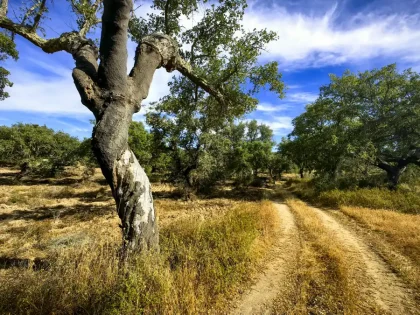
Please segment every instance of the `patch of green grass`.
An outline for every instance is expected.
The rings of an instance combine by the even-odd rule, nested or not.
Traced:
[[[420,194],[413,190],[401,189],[394,191],[384,188],[363,188],[352,190],[342,190],[336,189],[318,192],[315,188],[313,181],[294,179],[289,181],[285,184],[292,192],[302,199],[327,207],[356,206],[377,209],[386,209],[393,210],[405,213],[420,214]]]
[[[385,189],[373,188],[371,189],[360,189],[348,191],[334,190],[320,193],[317,199],[323,205],[336,207],[345,206],[354,206],[378,209],[387,209],[394,210],[405,213],[420,214],[420,194],[408,191],[392,191]]]

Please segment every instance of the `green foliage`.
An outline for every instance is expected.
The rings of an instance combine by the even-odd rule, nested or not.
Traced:
[[[23,124],[19,123],[10,127],[0,126],[0,155],[3,162],[18,165],[27,162],[31,167],[33,172],[41,175],[52,176],[63,169],[66,166],[74,164],[78,158],[76,153],[79,146],[79,140],[63,132],[57,132],[44,126],[29,124]]]
[[[210,187],[218,180],[225,178],[228,174],[228,158],[231,154],[232,145],[225,136],[225,130],[235,120],[256,108],[257,100],[254,96],[263,88],[267,87],[281,97],[283,92],[283,86],[276,62],[259,65],[257,59],[267,44],[276,38],[276,34],[265,30],[254,30],[246,33],[241,23],[246,5],[244,0],[225,0],[210,4],[203,12],[203,18],[197,22],[188,30],[183,30],[178,23],[181,13],[191,20],[198,7],[198,1],[187,0],[171,2],[154,1],[152,7],[158,12],[149,14],[148,19],[132,19],[130,26],[132,36],[138,41],[146,34],[153,32],[164,32],[174,37],[188,49],[181,48],[181,54],[191,65],[195,73],[204,79],[212,86],[222,90],[226,102],[222,105],[212,96],[185,77],[174,77],[170,85],[170,94],[154,104],[152,110],[147,116],[147,122],[150,126],[155,144],[171,158],[170,172],[172,180],[197,189]],[[261,168],[267,158],[263,155],[260,164]],[[253,164],[259,163],[255,154]],[[259,147],[255,149],[260,153],[264,150]]]
[[[10,36],[6,33],[0,32],[0,62],[5,60],[10,57],[16,60],[18,59],[18,53],[16,49],[16,45]],[[11,87],[13,84],[9,81],[7,77],[9,76],[10,72],[3,67],[0,67],[0,100],[4,100],[6,98],[10,96],[5,90],[6,87]]]
[[[132,121],[129,128],[129,138],[128,143],[131,149],[134,153],[140,164],[145,168],[146,172],[150,174],[152,166],[151,167],[152,161],[152,137],[150,133],[146,130],[142,122]]]
[[[420,139],[419,135],[420,113],[418,103],[420,99],[420,75],[409,69],[399,74],[394,64],[382,68],[355,74],[348,71],[341,77],[330,75],[331,83],[320,88],[320,97],[313,103],[307,106],[303,114],[293,120],[294,130],[289,136],[289,140],[282,143],[282,149],[289,154],[299,167],[307,169],[315,169],[318,175],[327,175],[334,179],[340,176],[347,176],[357,169],[356,177],[364,174],[365,179],[370,173],[373,165],[387,172],[391,185],[396,185],[401,174],[409,164],[420,164]]]

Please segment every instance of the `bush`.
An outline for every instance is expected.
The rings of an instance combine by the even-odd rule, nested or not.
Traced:
[[[399,189],[396,191],[391,191],[386,188],[361,188],[342,190],[336,188],[325,190],[325,185],[320,192],[319,185],[316,180],[309,180],[289,179],[284,185],[299,197],[305,200],[316,203],[322,206],[330,207],[353,206],[364,207],[378,209],[387,209],[407,213],[420,214],[420,194],[412,188],[411,190]]]
[[[420,194],[412,192],[392,191],[385,189],[374,188],[372,189],[361,189],[344,191],[336,189],[329,191],[323,192],[317,197],[317,201],[326,206],[338,207],[341,206],[355,206],[379,209],[388,209],[408,213],[420,214]]]

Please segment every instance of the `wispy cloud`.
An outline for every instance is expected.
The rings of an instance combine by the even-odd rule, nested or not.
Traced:
[[[287,93],[285,99],[287,101],[299,103],[309,103],[314,101],[317,99],[318,95],[313,93],[307,92],[296,92],[294,93]]]
[[[291,106],[287,104],[270,104],[272,103],[262,102],[264,103],[259,103],[257,106],[257,111],[266,112],[277,112],[284,111],[290,108]]]
[[[409,12],[390,15],[385,15],[378,11],[363,12],[345,17],[344,21],[337,21],[336,5],[332,5],[330,9],[321,14],[316,15],[305,13],[303,7],[301,12],[290,11],[280,5],[275,5],[267,9],[260,5],[258,7],[254,5],[249,8],[245,16],[245,25],[251,29],[255,28],[259,29],[264,28],[276,31],[279,36],[278,40],[270,44],[264,58],[276,58],[286,67],[290,69],[308,67],[318,67],[362,60],[380,56],[415,61],[420,59],[418,52],[420,48],[420,16]]]
[[[275,135],[280,136],[286,135],[291,132],[293,128],[292,123],[292,117],[286,116],[274,116],[269,119],[264,119],[258,118],[254,119],[260,124],[264,124],[270,127],[273,131]],[[252,119],[247,119],[248,122]]]

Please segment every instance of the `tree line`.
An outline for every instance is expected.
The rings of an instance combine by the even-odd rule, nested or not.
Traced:
[[[222,181],[231,180],[238,186],[263,184],[257,175],[278,179],[283,172],[296,170],[302,178],[305,173],[312,173],[318,180],[329,184],[329,188],[342,184],[347,187],[380,186],[386,181],[390,189],[395,189],[403,173],[408,172],[417,176],[420,163],[420,75],[409,69],[399,73],[394,63],[382,68],[356,74],[346,71],[341,78],[331,74],[331,83],[321,87],[318,99],[306,106],[306,111],[293,120],[294,130],[277,145],[273,140],[273,131],[266,124],[258,124],[256,120],[247,121],[241,116],[234,116],[236,121],[212,114],[213,110],[208,111],[205,100],[180,105],[192,90],[182,86],[176,90],[183,95],[170,95],[153,105],[146,116],[147,130],[142,122],[130,122],[128,143],[140,164],[145,166],[147,175],[158,175],[164,180],[178,185],[190,191],[203,192],[210,190]],[[44,126],[25,124],[17,124],[10,127],[0,126],[0,155],[3,163],[24,165],[24,171],[43,176],[55,176],[67,166],[80,163],[89,167],[99,166],[91,150],[91,139],[80,140],[62,132],[56,132]]]
[[[211,130],[207,131],[199,130],[193,125],[181,125],[174,122],[170,125],[159,120],[155,120],[149,131],[142,122],[133,121],[130,126],[128,142],[137,159],[145,168],[147,175],[175,184],[190,192],[207,192],[224,180],[233,180],[235,186],[262,185],[261,174],[274,178],[280,177],[282,172],[289,170],[291,166],[278,152],[274,151],[273,131],[269,127],[254,120],[235,123],[227,123],[216,131]],[[91,150],[91,139],[80,140],[61,131],[57,132],[45,126],[19,123],[10,127],[0,126],[0,162],[6,165],[21,167],[22,175],[30,175],[50,177],[59,175],[66,167],[79,165],[88,168],[99,167]],[[149,113],[147,120],[156,118],[156,113]]]

